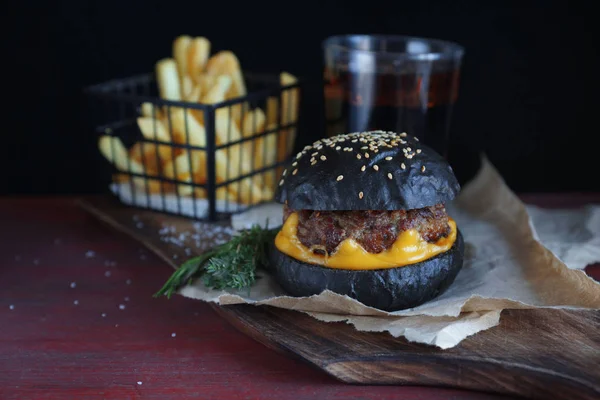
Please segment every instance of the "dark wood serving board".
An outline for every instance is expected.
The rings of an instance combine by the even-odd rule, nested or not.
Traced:
[[[355,384],[383,384],[443,386],[500,393],[535,399],[600,399],[600,311],[549,310],[507,310],[502,313],[500,325],[469,337],[452,349],[442,350],[435,347],[411,343],[401,338],[395,338],[386,333],[359,332],[346,323],[325,323],[299,312],[264,306],[237,305],[233,306],[214,306],[215,310],[236,328],[272,349],[298,357],[342,381]],[[80,205],[100,220],[138,240],[175,268],[187,256],[185,247],[162,240],[158,232],[166,226],[176,227],[177,231],[207,232],[215,226],[207,224],[195,225],[191,220],[123,206],[114,199],[105,197],[92,197],[80,201]],[[208,238],[201,242],[208,247],[212,241]]]

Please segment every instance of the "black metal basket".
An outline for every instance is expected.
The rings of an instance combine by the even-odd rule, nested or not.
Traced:
[[[249,74],[244,75],[249,95],[213,104],[205,104],[165,100],[158,97],[154,74],[146,74],[99,84],[86,89],[90,102],[90,120],[98,137],[100,150],[108,161],[112,177],[109,190],[122,202],[129,205],[209,221],[217,221],[273,199],[283,165],[295,149],[299,117],[301,83],[283,86],[279,83],[279,76]]]

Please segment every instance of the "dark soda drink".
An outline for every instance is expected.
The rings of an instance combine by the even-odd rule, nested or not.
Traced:
[[[323,43],[325,67],[325,95],[327,134],[332,135],[340,133],[373,130],[404,132],[415,137],[449,159],[449,129],[453,105],[457,99],[460,67],[464,49],[458,44],[442,40],[394,35],[340,35],[327,38]]]
[[[334,135],[338,133],[372,130],[381,130],[407,133],[415,136],[444,156],[448,157],[449,124],[453,105],[457,98],[459,71],[451,68],[433,72],[428,68],[422,74],[418,71],[386,72],[375,72],[350,71],[343,66],[332,69],[326,69],[325,103],[326,109],[327,135]]]

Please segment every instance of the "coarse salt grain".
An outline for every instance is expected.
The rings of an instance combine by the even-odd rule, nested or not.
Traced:
[[[106,276],[104,277],[110,277],[111,275],[111,271],[106,271],[104,275]]]
[[[171,337],[176,337],[176,333],[173,332],[171,335]]]
[[[106,317],[107,314],[106,313],[102,313],[101,315],[102,317]]]
[[[76,305],[80,304],[79,303],[78,300],[74,300],[73,304]]]
[[[70,285],[71,288],[75,288],[76,286],[76,282],[71,282]]]
[[[125,309],[125,305],[124,304],[120,304],[119,307],[120,310],[124,310]]]
[[[142,385],[142,381],[138,381],[137,383],[138,385]]]
[[[94,251],[93,251],[90,250],[85,253],[86,258],[92,258],[96,256],[94,255],[96,255]]]
[[[11,304],[10,306],[9,304],[9,309],[12,310],[14,310],[15,306]]]

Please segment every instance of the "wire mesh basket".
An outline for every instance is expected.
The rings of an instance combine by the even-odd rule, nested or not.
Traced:
[[[284,164],[294,151],[298,129],[301,83],[296,80],[294,84],[282,85],[278,76],[245,73],[244,77],[248,88],[248,95],[212,104],[164,100],[158,96],[154,73],[106,82],[89,87],[86,91],[90,100],[90,119],[98,138],[98,148],[110,166],[110,191],[124,204],[212,222],[223,219],[273,199]]]

